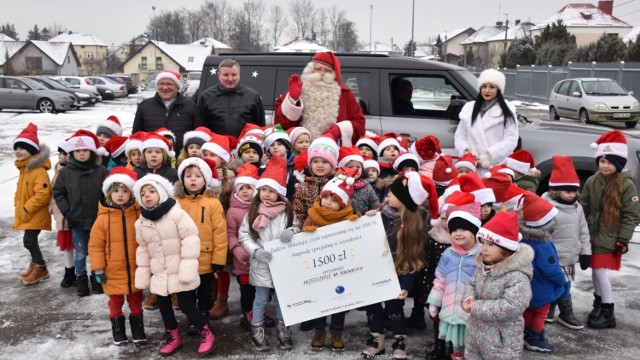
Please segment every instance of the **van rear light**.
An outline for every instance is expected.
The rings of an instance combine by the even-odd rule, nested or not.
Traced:
[[[90,79],[86,79],[86,78],[84,79],[86,84],[89,85],[93,85],[93,84]]]
[[[124,90],[124,87],[122,86],[120,86],[119,90]]]

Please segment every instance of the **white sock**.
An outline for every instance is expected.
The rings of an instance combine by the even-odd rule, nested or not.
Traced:
[[[65,268],[70,268],[74,267],[74,264],[75,250],[64,250],[66,251],[62,251],[64,262]]]
[[[599,294],[602,298],[602,304],[608,304],[612,303],[612,291],[611,284],[608,278],[608,272],[606,268],[600,268],[598,269],[592,269],[594,282],[594,287],[597,282],[597,287],[600,294]]]

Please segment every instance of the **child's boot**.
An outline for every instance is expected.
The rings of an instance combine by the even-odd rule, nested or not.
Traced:
[[[148,341],[144,329],[143,318],[143,314],[141,314],[136,316],[132,315],[129,316],[129,320],[131,329],[132,337],[134,344],[144,344]]]
[[[588,319],[587,324],[590,327],[595,329],[614,328],[616,327],[616,321],[614,313],[614,303],[601,303],[601,310],[599,314],[596,318],[592,319]]]
[[[292,338],[289,329],[285,325],[284,321],[278,321],[276,325],[276,333],[279,344],[280,349],[285,350],[289,350],[293,349]]]
[[[540,332],[535,332],[529,328],[529,341],[525,341],[525,345],[526,349],[537,352],[543,353],[550,354],[555,352],[555,347],[549,344],[545,336],[544,330]],[[525,333],[525,338],[527,336]],[[525,327],[525,331],[527,330]]]
[[[77,287],[75,272],[75,267],[67,268],[65,266],[65,273],[63,279],[60,284],[61,287],[66,288],[76,285]]]
[[[36,264],[35,268],[26,276],[22,279],[23,285],[32,285],[36,284],[42,280],[45,280],[49,278],[49,273],[45,265],[38,265]]]
[[[326,330],[324,329],[315,329],[314,332],[311,343],[311,350],[316,351],[322,351],[323,348],[326,341]]]
[[[154,310],[158,308],[156,295],[151,293],[148,293],[148,295],[146,299],[143,304],[144,309],[150,310]]]
[[[384,334],[376,333],[370,333],[369,337],[366,342],[367,348],[363,350],[361,354],[364,359],[373,359],[377,356],[385,353],[384,340]]]
[[[557,302],[560,312],[557,320],[561,324],[568,328],[573,329],[579,330],[584,328],[584,324],[575,317],[573,310],[572,304],[572,300],[571,296],[567,297],[568,298],[558,300]]]
[[[19,273],[18,277],[21,280],[25,277],[29,275],[34,269],[37,265],[36,263],[32,262],[30,262],[27,268],[24,272]]]
[[[331,335],[330,339],[332,350],[332,351],[336,353],[340,353],[344,351],[345,345],[342,336],[342,330],[338,330],[330,329],[330,335]]]
[[[126,335],[125,328],[125,320],[124,315],[116,318],[110,318],[112,329],[113,345],[120,346],[128,344],[128,339]]]
[[[407,359],[408,357],[408,353],[406,349],[407,341],[407,339],[405,335],[396,335],[394,336],[395,340],[392,346],[393,351],[392,354],[392,359]]]
[[[209,353],[213,350],[213,346],[215,342],[215,337],[207,324],[205,324],[203,328],[199,330],[200,340],[200,344],[198,350],[198,354],[201,355]]]
[[[588,315],[588,319],[594,319],[599,316],[599,315],[601,311],[601,303],[602,305],[601,299],[602,301],[601,296],[600,296],[594,293],[593,309],[592,310]]]
[[[406,326],[410,327],[415,329],[422,330],[426,329],[426,324],[425,317],[424,306],[417,304],[412,309],[411,315],[406,319]]]
[[[264,319],[265,327],[267,328],[271,328],[275,327],[277,322],[270,316],[269,312],[265,309],[264,314]]]
[[[212,319],[218,319],[227,314],[229,310],[228,304],[227,299],[228,301],[228,294],[218,293],[215,303],[209,314]]]
[[[240,322],[240,324],[239,324],[242,329],[249,331],[251,331],[251,326],[252,312],[250,311],[246,312],[243,312],[242,315]]]
[[[179,333],[178,328],[171,330],[165,330],[165,344],[161,347],[159,352],[162,356],[166,356],[171,355],[179,349],[180,349],[182,344]]]
[[[550,307],[546,319],[545,317],[545,322],[550,323],[556,322],[555,321],[555,314],[556,302],[554,302],[550,304]]]
[[[445,340],[439,338],[439,325],[434,322],[434,342],[430,350],[426,353],[425,359],[430,360],[440,360],[446,358],[446,344]]]
[[[264,351],[269,350],[270,346],[265,334],[265,329],[264,324],[265,323],[261,322],[256,324],[251,323],[252,329],[252,341],[254,346],[257,351]]]
[[[86,274],[84,275],[77,276],[77,280],[78,286],[77,291],[77,295],[81,297],[85,297],[90,295],[89,287],[88,282],[88,277]]]

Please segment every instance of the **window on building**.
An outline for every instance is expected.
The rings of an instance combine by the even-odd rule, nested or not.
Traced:
[[[162,57],[156,57],[156,70],[162,70],[163,68]]]
[[[67,61],[69,65],[70,63],[70,56],[67,56]]]
[[[87,59],[91,59],[94,58],[94,55],[92,51],[85,51],[84,53],[84,57]]]
[[[188,57],[188,62],[191,63],[194,61],[194,57]]]
[[[141,57],[140,69],[146,70],[148,65],[147,64],[147,57]]]
[[[42,69],[42,57],[25,57],[25,63],[27,72],[28,71],[41,71]]]

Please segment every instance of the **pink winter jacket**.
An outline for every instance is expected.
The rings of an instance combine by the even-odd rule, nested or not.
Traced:
[[[431,179],[433,179],[433,171],[435,164],[435,158],[431,160],[429,160],[421,164],[419,170],[419,174],[420,174],[427,177]]]
[[[250,258],[248,253],[241,245],[238,240],[238,232],[244,217],[248,210],[250,202],[245,201],[237,197],[235,191],[230,198],[230,206],[226,213],[228,245],[229,251],[233,256],[233,273],[236,275],[248,275]]]

